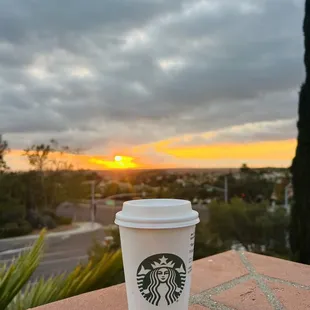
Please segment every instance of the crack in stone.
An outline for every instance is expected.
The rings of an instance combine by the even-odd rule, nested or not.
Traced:
[[[221,303],[215,301],[211,299],[209,295],[204,293],[202,293],[191,297],[191,305],[200,305],[208,308],[213,310],[233,310],[233,308],[231,308]]]
[[[249,274],[242,276],[229,281],[222,284],[213,288],[206,290],[205,293],[207,293],[211,295],[216,295],[222,292],[230,289],[234,287],[239,284],[243,283],[251,279],[251,275]]]
[[[216,295],[232,288],[239,284],[243,283],[251,279],[251,275],[247,273],[247,275],[242,276],[229,281],[212,288],[206,290],[196,295],[193,295],[190,300],[190,304],[192,305],[197,304],[208,307],[211,309],[226,310],[234,309],[215,301],[211,299],[213,295]]]
[[[252,279],[256,281],[257,285],[263,293],[271,306],[276,310],[281,310],[285,309],[281,303],[276,297],[271,289],[266,284],[265,280],[270,280],[270,281],[283,283],[308,290],[310,290],[310,286],[306,286],[302,285],[292,282],[266,276],[259,274],[252,265],[246,257],[244,251],[237,251],[238,254],[241,261],[248,271],[248,274],[235,279],[231,280],[212,288],[206,290],[198,294],[191,296],[190,301],[190,305],[199,305],[207,307],[211,309],[218,310],[233,310],[233,309],[221,303],[212,300],[212,297],[230,289],[240,284]]]
[[[258,286],[264,294],[268,301],[271,306],[276,310],[280,310],[284,309],[284,307],[281,303],[276,297],[273,292],[268,286],[264,280],[265,278],[256,271],[255,269],[246,257],[244,252],[242,251],[238,251],[239,256],[242,262],[249,272],[251,276],[251,278],[255,280]]]
[[[310,290],[310,286],[303,285],[298,283],[286,280],[281,279],[268,276],[264,275],[260,275],[265,279],[275,283],[288,284],[286,285],[292,286],[296,288],[300,288],[306,290]]]

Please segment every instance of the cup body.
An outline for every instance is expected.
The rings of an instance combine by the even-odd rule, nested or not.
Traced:
[[[188,310],[190,293],[192,264],[193,260],[195,230],[195,226],[170,229],[140,229],[120,227],[121,242],[123,258],[125,277],[128,305],[128,310],[152,310],[157,309],[166,310]]]
[[[129,310],[152,310],[156,309],[165,310],[188,310],[195,234],[195,227],[199,220],[198,213],[192,209],[191,203],[185,200],[171,199],[146,199],[125,202],[122,210],[116,214],[115,222],[120,228],[121,243]]]

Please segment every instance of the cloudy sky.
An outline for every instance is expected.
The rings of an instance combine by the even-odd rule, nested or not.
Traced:
[[[295,148],[298,89],[304,77],[302,36],[303,0],[176,0],[172,1],[160,0],[0,0],[0,131],[9,142],[12,151],[7,158],[13,168],[25,167],[19,151],[27,146],[53,138],[71,147],[83,149],[83,164],[101,168],[116,155],[131,156],[138,166],[159,167],[231,167],[246,162],[254,166],[274,165],[279,166],[289,165]]]

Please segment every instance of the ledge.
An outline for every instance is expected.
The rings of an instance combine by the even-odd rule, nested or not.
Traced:
[[[246,252],[229,251],[194,262],[193,268],[190,306],[189,310],[223,309],[227,310],[232,309],[249,310],[288,309],[301,310],[310,309],[310,266],[295,263],[287,261]],[[75,310],[80,309],[97,310],[101,309],[112,310],[127,310],[125,284],[116,286],[66,299],[58,302],[36,308],[36,310]]]

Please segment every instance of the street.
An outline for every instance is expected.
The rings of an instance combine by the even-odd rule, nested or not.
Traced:
[[[105,235],[103,228],[94,232],[85,232],[77,235],[53,237],[46,240],[46,244],[44,257],[42,261],[30,281],[32,281],[41,276],[48,278],[49,276],[72,271],[79,262],[87,262],[88,258],[88,249],[92,246],[94,238],[103,242]],[[10,263],[13,258],[17,256],[32,243],[27,240],[7,241],[3,240],[0,244],[0,265],[3,263]],[[116,212],[121,210],[121,206],[116,207],[106,206],[103,204],[99,204],[97,209],[96,220],[99,223],[103,225],[113,225]],[[78,222],[88,222],[91,220],[89,204],[82,204],[75,209],[75,220]]]
[[[115,216],[117,212],[121,211],[122,207],[122,203],[119,203],[115,206],[108,206],[102,201],[97,200],[97,204],[96,221],[97,222],[103,225],[110,225],[114,223]],[[86,221],[90,221],[91,218],[90,213],[90,203],[86,204],[80,203],[75,209],[75,218],[77,222]],[[193,209],[199,212],[200,220],[204,222],[208,221],[209,217],[209,211],[207,207],[203,206],[193,205]]]
[[[116,213],[122,209],[122,205],[114,206],[116,207],[110,206],[108,206],[101,202],[97,201],[96,223],[97,222],[105,226],[106,225],[110,225],[114,223],[114,221]],[[74,215],[77,222],[88,221],[92,220],[91,219],[90,210],[90,203],[88,204],[79,204],[75,209],[75,214],[71,214]]]
[[[103,241],[105,235],[103,229],[101,229],[95,232],[85,233],[76,235],[50,238],[46,242],[46,248],[43,260],[32,277],[33,280],[38,277],[43,276],[46,278],[52,275],[59,274],[63,272],[71,272],[79,262],[87,262],[88,258],[87,252],[92,245],[94,238],[96,238]],[[29,245],[29,241],[27,242],[11,243],[11,245],[0,245],[0,264],[5,263],[9,263],[13,257],[18,255],[21,250]]]
[[[71,272],[79,262],[87,262],[88,258],[88,250],[92,245],[95,238],[103,242],[105,235],[103,228],[94,232],[88,232],[75,235],[65,235],[57,237],[49,238],[46,241],[46,247],[44,257],[42,261],[33,276],[31,280],[33,280],[41,276],[48,277],[52,275],[56,275],[65,272]],[[22,251],[29,247],[29,241],[20,240],[16,241],[7,241],[3,240],[0,244],[0,263],[8,263]],[[102,203],[97,204],[96,222],[100,223],[103,225],[109,225],[113,224],[116,212],[122,209],[121,205],[114,207],[108,206]],[[90,221],[90,210],[88,204],[80,204],[75,210],[75,220],[78,222]],[[195,206],[195,208],[200,214],[201,221],[207,221],[208,217],[208,208]]]

